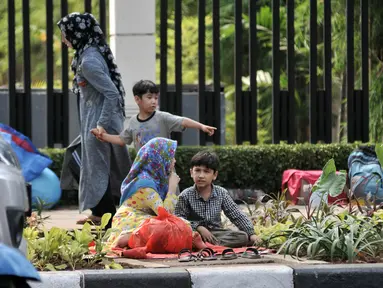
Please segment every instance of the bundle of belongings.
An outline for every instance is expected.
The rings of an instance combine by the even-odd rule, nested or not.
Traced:
[[[30,205],[34,206],[43,204],[44,209],[49,209],[58,203],[61,198],[61,191],[58,177],[49,167],[53,162],[48,156],[41,153],[27,136],[7,125],[3,123],[0,123],[0,137],[10,144],[13,151],[16,155],[19,163],[21,167],[22,173],[27,184],[27,188],[30,193]]]
[[[287,188],[286,198],[290,201],[295,205],[304,205],[310,203],[311,192],[313,186],[318,180],[321,176],[323,172],[322,170],[306,170],[288,169],[283,172],[282,181],[282,191]],[[325,202],[330,203],[340,203],[347,199],[347,187],[345,186],[341,194],[335,197],[328,195],[326,197]]]
[[[0,123],[0,134],[6,142],[10,144],[18,159],[20,163],[21,169],[26,182],[30,182],[40,176],[44,169],[48,167],[52,164],[52,160],[48,157],[40,152],[31,141],[28,137],[17,131],[11,127],[3,123]]]
[[[367,145],[365,146],[360,146],[349,155],[348,162],[348,175],[350,183],[350,189],[356,199],[363,201],[364,205],[368,205],[370,203],[381,204],[383,201],[383,172],[376,153],[374,145]]]

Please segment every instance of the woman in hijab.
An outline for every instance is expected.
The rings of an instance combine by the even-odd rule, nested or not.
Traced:
[[[71,13],[60,20],[57,24],[62,34],[62,41],[69,47],[75,50],[71,68],[74,73],[73,86],[72,92],[80,97],[81,147],[81,165],[79,185],[79,200],[80,212],[90,208],[93,214],[83,220],[78,221],[78,224],[83,224],[87,221],[91,221],[96,224],[100,222],[103,213],[115,213],[116,211],[111,184],[117,181],[119,187],[123,178],[130,169],[130,161],[127,148],[99,141],[90,133],[91,129],[97,128],[99,133],[105,132],[118,135],[122,130],[125,116],[124,107],[124,97],[125,93],[120,74],[112,53],[99,24],[92,14]],[[111,171],[111,164],[117,167],[119,171]]]
[[[107,242],[106,247],[126,247],[132,232],[142,223],[147,219],[157,215],[159,206],[165,208],[168,212],[173,213],[177,201],[176,190],[180,179],[174,171],[175,159],[175,153],[177,146],[177,142],[164,138],[153,138],[142,147],[139,151],[128,175],[121,186],[121,205],[113,219],[112,228],[118,231],[111,234]]]

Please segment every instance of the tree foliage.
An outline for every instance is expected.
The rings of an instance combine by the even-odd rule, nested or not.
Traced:
[[[46,57],[47,45],[46,25],[47,21],[46,14],[46,0],[35,0],[29,1],[30,17],[30,42],[31,68],[32,87],[39,88],[45,87],[46,77]],[[17,86],[22,86],[24,73],[23,68],[23,55],[24,51],[23,44],[22,0],[15,0],[15,34],[16,70],[16,76]],[[52,23],[54,31],[53,39],[54,59],[54,76],[56,89],[61,87],[61,36],[56,24],[61,18],[60,1],[53,1],[54,7]],[[0,31],[0,87],[7,87],[8,83],[8,57],[9,53],[8,48],[8,30],[5,28]],[[0,25],[3,27],[8,27],[8,8],[7,1],[0,1]],[[68,12],[84,12],[84,6],[83,1],[68,0]],[[99,9],[97,1],[92,1],[92,10],[95,16],[99,18]]]

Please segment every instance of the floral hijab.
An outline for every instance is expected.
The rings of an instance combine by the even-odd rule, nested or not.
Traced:
[[[72,71],[73,71],[76,78],[76,72],[79,59],[83,52],[88,48],[93,46],[97,47],[104,58],[107,64],[113,82],[117,88],[121,96],[120,99],[120,104],[123,109],[125,105],[124,102],[125,91],[122,83],[122,79],[115,61],[115,59],[109,46],[106,42],[105,37],[98,22],[92,14],[88,13],[81,14],[77,12],[74,12],[61,19],[57,24],[64,36],[72,45],[75,50],[74,57],[71,66]],[[73,88],[72,90],[74,94],[79,95],[79,87],[75,77],[73,80]]]
[[[147,142],[139,151],[128,175],[123,182],[121,188],[122,197],[121,198],[120,204],[137,192],[141,188],[151,188],[157,191],[163,201],[165,199],[168,191],[168,182],[171,163],[172,159],[175,157],[175,153],[177,146],[177,142],[169,139],[157,137],[159,138],[154,138]]]

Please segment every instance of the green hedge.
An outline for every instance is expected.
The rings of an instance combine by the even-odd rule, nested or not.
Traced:
[[[356,144],[299,144],[291,145],[281,144],[279,145],[234,146],[216,146],[208,148],[215,150],[220,157],[221,165],[218,178],[216,184],[221,185],[226,188],[254,188],[261,189],[268,193],[272,193],[280,190],[283,171],[287,169],[316,170],[321,170],[324,165],[330,158],[334,158],[337,169],[347,169],[347,160],[350,153],[356,146]],[[193,155],[206,147],[192,147],[182,146],[177,149],[176,158],[176,169],[181,178],[180,187],[183,189],[193,184],[189,172],[189,162]],[[54,162],[50,168],[58,175],[60,174],[63,158],[64,149],[42,149],[42,152],[48,155]],[[132,159],[135,157],[135,150],[129,149]]]

